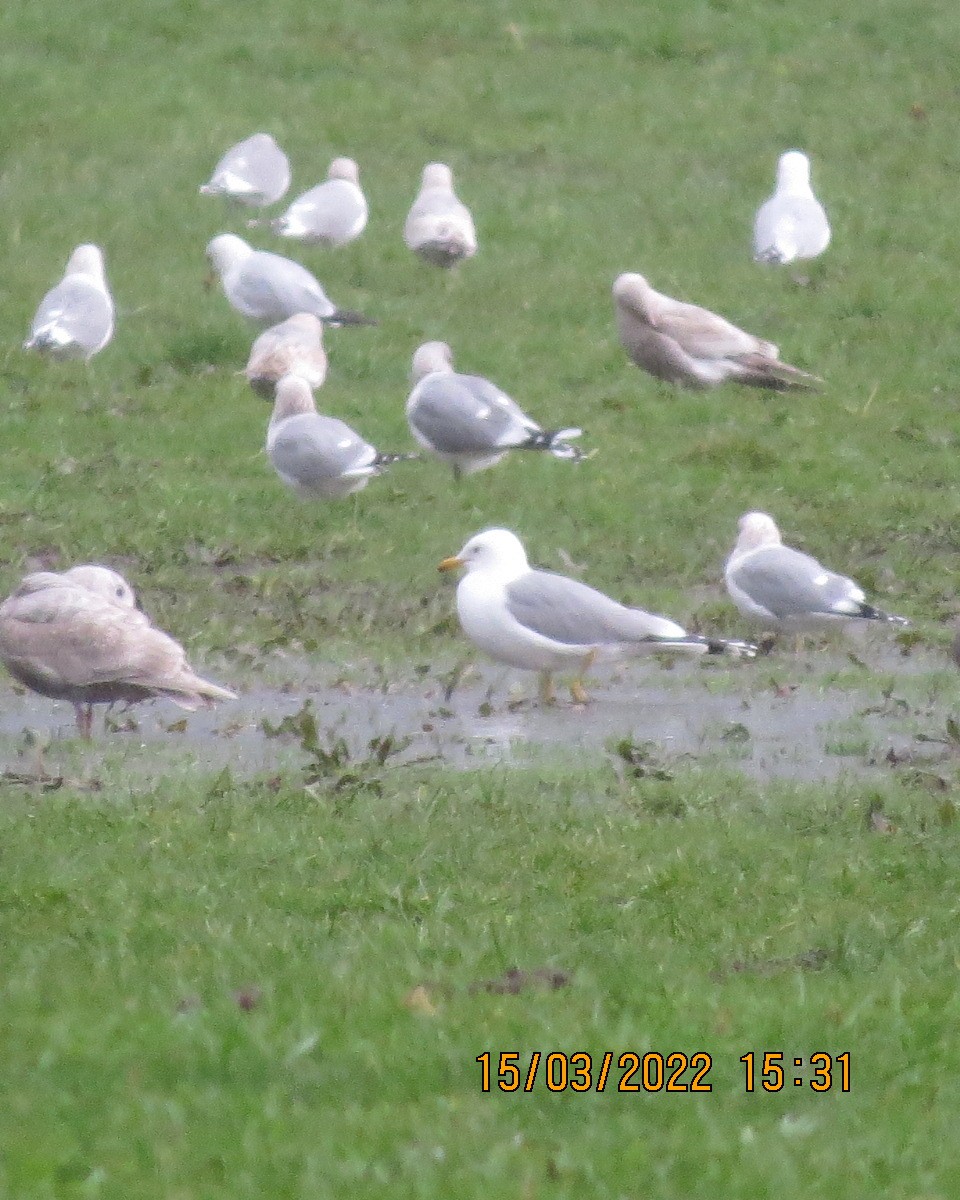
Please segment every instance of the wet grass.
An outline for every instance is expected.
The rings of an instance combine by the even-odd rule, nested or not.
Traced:
[[[0,411],[5,449],[0,491],[1,591],[30,566],[106,560],[130,576],[150,613],[230,683],[309,659],[322,679],[401,681],[419,666],[446,670],[464,651],[435,563],[483,526],[511,526],[543,566],[580,565],[587,581],[708,631],[746,634],[719,584],[738,515],[751,507],[772,511],[792,542],[855,575],[935,650],[947,642],[960,579],[955,486],[960,408],[952,300],[958,258],[955,54],[960,18],[955,5],[715,2],[676,6],[587,3],[326,5],[168,0],[117,15],[100,0],[0,10],[0,64],[6,81],[0,163]],[[251,780],[189,756],[146,777],[120,745],[96,761],[71,744],[55,747],[66,781],[51,792],[0,781],[3,1057],[9,1101],[0,1189],[17,1196],[605,1196],[955,1194],[956,1180],[944,1149],[956,1123],[956,797],[955,676],[857,646],[813,679],[860,693],[871,712],[828,733],[838,753],[888,758],[878,773],[817,788],[743,779],[735,767],[750,751],[732,720],[708,765],[655,748],[544,757],[537,767],[453,772],[370,761],[355,744]],[[238,379],[252,336],[221,296],[201,291],[206,240],[243,220],[196,194],[223,148],[258,128],[273,132],[292,156],[295,193],[318,181],[335,153],[357,157],[372,209],[369,231],[343,253],[299,252],[340,304],[376,315],[379,328],[330,333],[331,373],[320,402],[386,450],[410,448],[403,413],[410,353],[425,338],[449,340],[462,368],[490,375],[547,425],[581,424],[597,456],[581,466],[520,457],[456,486],[438,464],[409,463],[343,504],[299,505],[272,475],[261,451],[268,409]],[[609,284],[625,268],[778,342],[785,359],[825,377],[823,392],[791,400],[738,390],[689,396],[654,383],[626,363],[614,333]],[[479,1052],[705,1050],[714,1055],[711,1095],[479,1094]],[[89,368],[45,365],[18,350],[35,307],[79,241],[101,242],[118,307],[117,339]],[[749,262],[751,215],[770,190],[776,155],[793,144],[808,150],[836,241],[803,282]],[[402,221],[425,161],[448,160],[477,219],[481,253],[453,280],[416,263],[401,244]],[[741,1053],[851,1051],[852,1092],[744,1094]],[[742,691],[755,709],[806,674],[781,650],[748,673],[702,673],[708,692]],[[889,745],[871,732],[884,719],[929,747]],[[540,968],[570,976],[552,991]]]
[[[718,1195],[794,1194],[853,1198],[902,1179],[922,1180],[932,1194],[949,1194],[953,1169],[941,1152],[954,1116],[956,990],[951,892],[958,846],[955,808],[947,797],[888,778],[870,789],[758,788],[726,773],[681,766],[664,773],[645,754],[619,751],[595,766],[468,772],[455,777],[364,757],[330,766],[323,780],[179,777],[133,790],[116,769],[99,791],[38,793],[3,786],[0,813],[4,865],[0,920],[5,962],[2,1011],[7,1096],[5,1183],[10,1195],[272,1196],[487,1195],[491,1189],[557,1196],[621,1194],[625,1171],[646,1178],[645,1195],[679,1197],[709,1182]],[[533,1051],[573,1053],[708,1051],[710,1094],[618,1093],[616,1066],[604,1092],[553,1094],[540,1078],[525,1095],[481,1091],[480,1053],[518,1052],[525,1072]],[[789,1081],[779,1092],[746,1091],[743,1053],[783,1052]],[[851,1052],[851,1091],[811,1092],[810,1055]]]

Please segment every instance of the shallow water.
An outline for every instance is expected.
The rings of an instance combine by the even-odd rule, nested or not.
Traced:
[[[94,748],[76,748],[72,706],[0,688],[0,765],[14,770],[30,757],[22,748],[27,727],[49,742],[48,769],[55,769],[57,750],[81,755],[91,766],[98,755],[118,756],[137,776],[158,777],[174,768],[216,770],[226,766],[243,777],[272,773],[304,763],[305,753],[296,734],[268,735],[271,728],[300,712],[308,700],[324,747],[343,737],[353,759],[366,758],[370,740],[390,735],[410,742],[397,761],[423,760],[459,766],[520,762],[545,755],[604,753],[621,740],[651,744],[658,760],[682,759],[727,765],[755,778],[826,781],[845,773],[872,774],[889,748],[902,755],[915,746],[915,731],[904,708],[877,702],[882,676],[913,677],[944,668],[941,657],[915,652],[908,659],[888,648],[876,655],[872,646],[870,669],[862,669],[863,685],[841,688],[823,680],[852,667],[848,651],[813,652],[798,659],[786,654],[713,670],[688,661],[667,670],[648,664],[596,679],[589,706],[575,706],[558,690],[559,704],[545,709],[536,704],[534,677],[485,664],[471,669],[463,683],[445,696],[447,675],[441,672],[379,685],[317,682],[323,668],[289,658],[263,672],[252,672],[237,701],[192,714],[158,700],[97,720]]]

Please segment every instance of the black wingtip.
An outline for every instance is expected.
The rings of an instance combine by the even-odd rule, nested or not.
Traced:
[[[324,325],[335,327],[350,325],[369,326],[378,326],[379,322],[375,319],[354,311],[338,309],[328,317],[321,318]]]

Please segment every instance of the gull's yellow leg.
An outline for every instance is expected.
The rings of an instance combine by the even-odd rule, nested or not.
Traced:
[[[575,703],[583,705],[589,703],[590,697],[584,686],[583,677],[591,668],[596,658],[596,650],[589,653],[581,664],[580,670],[570,685],[571,696]]]
[[[552,673],[548,671],[542,671],[539,676],[539,698],[542,706],[547,706],[555,703],[555,698],[553,688]]]

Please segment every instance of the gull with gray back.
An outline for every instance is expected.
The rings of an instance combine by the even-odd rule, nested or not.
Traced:
[[[565,576],[530,568],[522,542],[509,530],[491,529],[471,537],[458,554],[439,563],[440,571],[466,568],[457,588],[457,611],[462,628],[470,640],[498,662],[540,673],[540,698],[545,704],[552,699],[552,673],[566,668],[577,671],[570,693],[579,704],[587,701],[582,678],[595,662],[663,653],[702,654],[730,654],[737,657],[753,657],[757,649],[748,643],[727,641],[690,634],[673,621],[618,602],[583,583]]]
[[[404,454],[381,454],[341,420],[317,413],[311,389],[305,380],[295,375],[287,375],[277,385],[274,407],[268,427],[266,453],[280,479],[303,498],[338,498],[363,489],[372,477],[380,474],[392,463],[418,457]]]
[[[456,478],[495,465],[511,450],[547,451],[555,457],[579,461],[585,456],[564,439],[579,437],[582,431],[576,428],[547,431],[528,417],[510,397],[485,378],[454,372],[451,348],[446,343],[428,342],[420,346],[413,356],[412,373],[414,387],[407,401],[406,412],[411,431],[418,443],[452,466]]]
[[[73,251],[61,281],[44,296],[33,319],[29,336],[23,344],[24,349],[36,351],[55,360],[82,359],[88,361],[110,342],[114,329],[114,305],[105,277],[103,255],[98,245],[82,244]]]
[[[237,235],[221,233],[209,242],[206,253],[212,270],[220,280],[224,292],[232,307],[250,320],[265,326],[282,321],[298,313],[311,313],[326,325],[377,324],[373,320],[357,313],[339,309],[328,297],[318,280],[305,268],[291,259],[265,251],[257,251]]]
[[[729,595],[741,613],[768,628],[798,632],[826,627],[853,620],[878,621],[903,626],[909,623],[904,618],[890,614],[868,603],[863,589],[853,580],[824,568],[814,557],[783,545],[780,532],[772,517],[765,513],[751,511],[740,518],[737,541],[725,567],[725,581]]]
[[[286,155],[271,135],[261,132],[250,136],[227,150],[217,164],[209,181],[198,189],[202,195],[217,195],[237,204],[249,207],[265,207],[281,199],[289,188],[291,177],[290,165]]]
[[[404,229],[405,244],[429,264],[450,269],[461,261],[475,255],[478,247],[473,219],[469,210],[455,195],[451,168],[443,163],[430,163],[424,168],[420,190],[407,216]]]
[[[810,161],[803,152],[792,150],[782,154],[778,162],[775,193],[757,210],[754,224],[753,245],[755,260],[769,263],[785,264],[802,259],[812,259],[821,255],[830,243],[831,232],[825,211],[813,192],[810,180]]]

